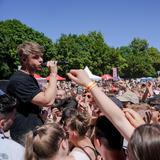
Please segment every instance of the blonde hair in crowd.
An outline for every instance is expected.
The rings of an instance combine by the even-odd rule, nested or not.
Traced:
[[[25,155],[25,160],[35,160],[44,159],[48,159],[55,156],[58,153],[61,141],[64,139],[66,139],[66,136],[64,130],[58,124],[54,123],[49,123],[51,124],[46,124],[31,131],[26,135]]]
[[[81,136],[85,136],[89,128],[91,122],[91,118],[90,118],[89,114],[82,112],[84,113],[78,113],[78,115],[77,115],[72,118],[67,122],[68,124],[68,126],[71,130],[76,131],[77,131],[78,135]]]

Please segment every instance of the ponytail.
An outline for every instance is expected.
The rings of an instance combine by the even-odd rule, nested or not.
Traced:
[[[38,158],[34,152],[33,150],[33,146],[34,134],[31,130],[26,136],[26,140],[27,138],[25,145],[25,160],[38,160]]]

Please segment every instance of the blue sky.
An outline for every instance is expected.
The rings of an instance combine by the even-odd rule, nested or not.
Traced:
[[[68,33],[77,34],[86,34],[92,31],[99,31],[102,33],[107,44],[112,47],[118,47],[128,45],[132,41],[134,37],[148,40],[149,44],[154,47],[160,49],[160,0],[0,0],[0,20],[12,19],[14,18],[19,20],[23,23],[44,34],[55,42],[62,34],[70,34]]]

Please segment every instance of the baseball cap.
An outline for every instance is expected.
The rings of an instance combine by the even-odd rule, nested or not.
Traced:
[[[134,104],[139,104],[139,100],[138,96],[134,93],[130,91],[126,91],[122,96],[117,96],[117,100],[118,99],[122,102],[132,102]]]

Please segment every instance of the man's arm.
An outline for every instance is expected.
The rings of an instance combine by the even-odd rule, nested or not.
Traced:
[[[57,62],[53,61],[49,61],[48,63],[47,61],[47,67],[49,68],[50,72],[50,77],[49,84],[48,84],[46,89],[45,90],[45,91],[39,93],[35,96],[33,97],[32,102],[33,103],[40,106],[50,107],[54,102],[56,96],[57,90],[57,81],[56,77],[57,73]]]
[[[37,105],[42,106],[48,107],[52,105],[54,102],[56,96],[57,90],[57,84],[56,75],[50,74],[50,80],[48,84],[46,89],[45,90],[45,91],[39,93],[35,96],[33,97],[32,102],[33,103]]]
[[[98,86],[95,86],[91,88],[90,91],[94,98],[96,102],[100,108],[106,116],[113,124],[125,138],[127,141],[130,138],[134,130],[134,128],[129,122],[126,118],[124,114],[117,105],[104,94]],[[68,73],[69,78],[73,80],[80,85],[85,86],[83,87],[89,86],[87,85],[91,83],[91,81],[88,76],[85,72],[84,70],[71,70],[70,73]]]

